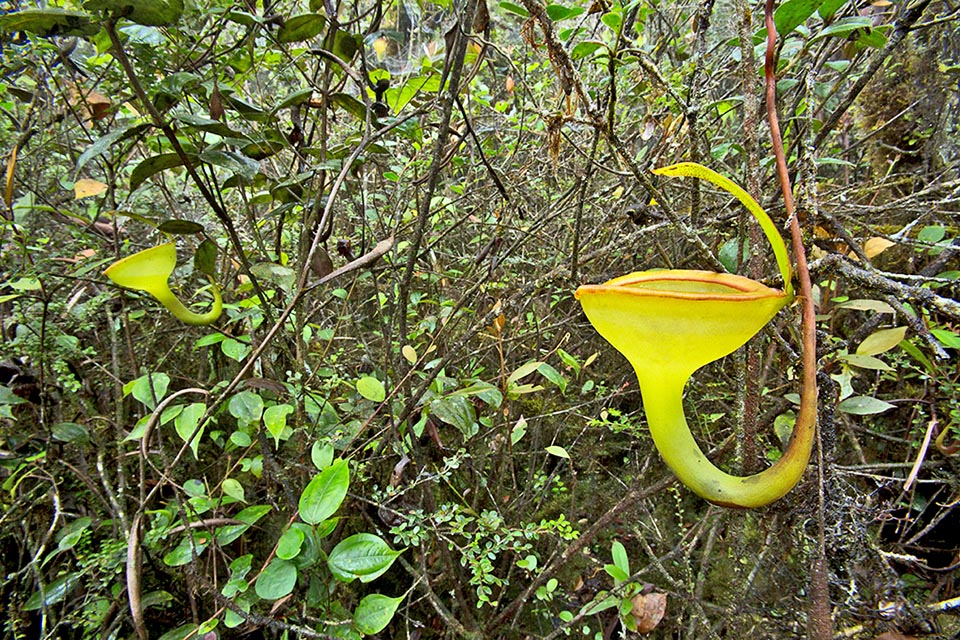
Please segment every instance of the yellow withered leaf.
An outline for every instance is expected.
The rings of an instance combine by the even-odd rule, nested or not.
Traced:
[[[882,237],[873,237],[864,242],[863,249],[864,253],[868,258],[872,258],[886,250],[888,248],[895,245],[894,242]]]
[[[107,185],[105,183],[91,179],[81,179],[76,181],[74,186],[75,196],[77,200],[98,195],[102,193],[107,189]]]

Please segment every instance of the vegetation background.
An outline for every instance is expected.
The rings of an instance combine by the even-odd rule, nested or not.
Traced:
[[[814,279],[819,331],[820,440],[806,478],[791,495],[760,511],[711,507],[675,482],[651,446],[633,371],[589,326],[572,296],[576,286],[651,267],[725,269],[765,279],[775,272],[758,229],[730,197],[692,181],[654,182],[649,169],[681,161],[701,162],[743,184],[786,228],[763,106],[764,7],[744,0],[663,1],[325,0],[107,0],[31,2],[9,0],[0,16],[0,145],[4,167],[0,309],[0,619],[3,638],[562,638],[833,638],[957,637],[960,581],[960,405],[958,399],[960,200],[960,8],[951,0],[786,0],[776,8],[777,105]],[[687,415],[702,446],[725,468],[749,473],[777,457],[791,426],[797,389],[798,311],[789,307],[747,348],[697,373],[687,387]],[[223,290],[226,311],[214,325],[188,328],[149,297],[113,287],[101,272],[118,258],[173,240],[181,257],[174,288],[197,311],[209,308],[208,273]]]

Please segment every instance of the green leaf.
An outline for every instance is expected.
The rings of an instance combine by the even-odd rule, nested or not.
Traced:
[[[552,445],[545,448],[545,449],[549,454],[565,459],[571,459],[568,453],[562,446]]]
[[[52,436],[57,440],[64,442],[73,442],[84,443],[89,442],[89,432],[86,426],[72,422],[61,422],[53,425],[52,430]]]
[[[537,370],[542,363],[541,361],[532,361],[524,364],[517,369],[508,377],[507,382],[509,385],[518,381]]]
[[[312,479],[302,493],[299,502],[300,519],[309,524],[318,524],[333,515],[341,505],[346,495],[349,485],[349,466],[346,460],[338,459]]]
[[[271,262],[261,262],[254,265],[251,269],[254,275],[258,278],[275,284],[285,291],[290,291],[293,287],[295,283],[297,274],[292,268]]]
[[[585,11],[580,7],[568,7],[557,4],[550,4],[546,6],[546,11],[550,18],[555,21],[560,21],[572,18],[580,15]]]
[[[254,505],[244,509],[234,517],[236,519],[249,525],[253,525],[273,509],[268,505]]]
[[[724,267],[731,273],[736,272],[738,265],[745,263],[749,256],[748,241],[743,239],[742,243],[735,238],[731,238],[722,245],[718,253],[718,259]],[[738,255],[738,247],[740,251]]]
[[[239,340],[231,338],[226,338],[220,343],[221,353],[238,362],[242,362],[245,357],[249,354],[252,349],[249,345]]]
[[[286,560],[290,560],[296,557],[300,552],[305,538],[305,534],[301,529],[292,527],[283,533],[277,543],[276,557]]]
[[[523,7],[510,1],[503,1],[499,3],[499,7],[505,11],[526,19],[530,18],[530,13]]]
[[[16,395],[9,387],[0,384],[0,405],[13,405],[24,404],[29,401]]]
[[[0,16],[0,31],[10,34],[21,31],[30,32],[42,37],[63,36],[92,36],[100,30],[99,26],[91,21],[91,16],[87,13],[57,8],[46,8],[44,9],[28,9],[7,13]]]
[[[368,400],[375,402],[380,402],[384,401],[386,394],[385,388],[382,382],[375,378],[370,376],[366,376],[359,379],[356,384],[356,388],[358,392],[362,396]]]
[[[58,551],[64,551],[73,548],[81,539],[85,531],[89,528],[93,520],[89,517],[81,517],[68,525],[61,531],[58,543]]]
[[[621,599],[611,594],[607,591],[599,591],[592,601],[581,608],[582,615],[594,615],[603,611],[620,605]]]
[[[614,564],[605,564],[603,568],[605,572],[613,578],[618,585],[628,580],[630,574]]]
[[[818,12],[821,18],[825,21],[830,21],[837,12],[848,0],[824,0],[819,9]]]
[[[894,371],[893,367],[881,360],[871,355],[853,354],[842,355],[838,358],[849,365],[864,369],[888,371]]]
[[[334,447],[330,444],[319,441],[315,441],[311,448],[311,459],[316,468],[321,471],[329,467],[333,461],[334,451]]]
[[[960,349],[960,335],[952,331],[941,329],[932,329],[931,334],[946,347],[954,349]]]
[[[629,560],[624,546],[617,539],[612,543],[611,550],[612,558],[616,566],[623,571],[628,578],[630,574],[630,569]]]
[[[601,18],[601,22],[610,28],[614,33],[619,32],[622,22],[622,15],[618,12],[607,12]]]
[[[922,353],[918,347],[908,340],[904,340],[899,346],[902,350],[912,357],[923,366],[928,373],[935,374],[938,368]]]
[[[870,18],[863,16],[854,16],[840,19],[821,30],[812,38],[811,42],[828,37],[837,37],[851,39],[876,48],[882,47],[887,38],[883,35],[886,27],[874,27]]]
[[[343,109],[352,115],[358,120],[362,122],[366,120],[366,106],[356,98],[346,93],[334,93],[331,97],[331,102],[335,105]]]
[[[247,182],[253,181],[260,169],[260,163],[248,157],[241,153],[227,150],[207,149],[202,152],[199,156],[200,160],[225,169],[235,176],[237,176]]]
[[[84,8],[90,11],[103,11],[117,18],[126,18],[141,25],[152,26],[169,26],[177,22],[181,16],[184,8],[183,0],[88,0],[84,4]]]
[[[858,347],[856,353],[860,355],[874,356],[889,350],[897,345],[904,339],[908,327],[898,327],[896,328],[879,330],[864,339]]]
[[[313,566],[319,558],[321,553],[319,540],[331,533],[340,520],[335,517],[326,520],[316,527],[300,522],[291,523],[290,528],[301,531],[304,536],[299,553],[291,561],[300,570]]]
[[[123,393],[125,397],[132,394],[135,399],[139,401],[151,410],[155,408],[157,403],[165,397],[170,380],[169,376],[164,373],[157,373],[153,374],[147,374],[127,383],[123,387]],[[151,380],[152,382],[152,392],[151,389]]]
[[[215,242],[208,238],[203,240],[198,247],[194,255],[194,268],[201,273],[211,277],[216,276],[216,263],[218,252],[218,248]],[[222,338],[224,334],[215,334]]]
[[[201,534],[194,534],[193,539],[193,546],[191,546],[191,540],[190,536],[185,536],[177,546],[163,557],[164,564],[173,567],[182,566],[192,562],[195,553],[198,558],[201,555],[209,543],[211,538],[210,534],[205,532]]]
[[[227,94],[222,97],[225,105],[234,110],[245,120],[257,121],[266,119],[270,116],[263,109],[244,100],[233,94]]]
[[[84,151],[79,157],[77,161],[76,171],[79,172],[89,160],[104,153],[115,143],[126,138],[136,136],[141,132],[150,128],[152,125],[139,120],[135,120],[119,126],[95,141],[88,147]],[[0,21],[4,16],[0,16]]]
[[[176,417],[175,422],[175,427],[178,434],[183,441],[187,442],[197,429],[199,422],[206,410],[206,403],[192,403],[184,408]],[[199,430],[190,442],[189,446],[197,460],[198,458],[198,449],[200,440],[202,437],[205,426]]]
[[[575,60],[585,58],[591,56],[598,50],[606,47],[603,43],[594,41],[584,41],[586,42],[581,42],[574,46],[573,50],[571,52],[571,58]]]
[[[855,415],[869,415],[882,413],[896,406],[873,397],[867,396],[854,396],[842,401],[836,408],[840,411]]]
[[[502,405],[503,397],[502,393],[498,388],[491,384],[484,381],[478,381],[465,388],[456,390],[450,393],[449,396],[477,397],[493,408],[498,408]]]
[[[929,225],[922,228],[918,234],[917,239],[922,242],[933,244],[942,241],[946,234],[946,228],[941,225]]]
[[[853,299],[837,304],[837,308],[865,311],[873,311],[879,313],[886,313],[893,314],[894,310],[888,303],[877,300],[869,299]]]
[[[197,625],[193,624],[187,624],[167,632],[158,638],[157,640],[185,640],[190,637],[196,635]]]
[[[511,432],[511,444],[514,445],[521,440],[526,433],[527,422],[523,416],[521,415],[514,426]]]
[[[546,379],[560,388],[561,394],[564,393],[567,386],[567,382],[564,376],[557,371],[554,367],[544,361],[538,366],[537,371],[546,378]]]
[[[23,606],[24,610],[31,611],[40,609],[45,606],[50,606],[61,601],[80,583],[82,576],[82,572],[75,572],[60,577],[54,580],[43,589],[42,592],[37,592],[32,595]]]
[[[289,94],[279,102],[273,110],[275,112],[306,102],[313,96],[313,89],[309,87],[292,92],[294,93]]]
[[[267,136],[260,138],[251,141],[240,149],[241,153],[246,157],[258,161],[274,155],[284,149],[287,145],[286,141]]]
[[[365,635],[377,634],[387,627],[404,597],[391,598],[381,594],[371,594],[364,597],[355,609],[353,617],[353,624],[357,631]]]
[[[339,580],[345,582],[350,582],[358,578],[365,583],[372,581],[387,571],[402,551],[392,551],[385,541],[376,535],[365,533],[358,533],[347,538],[336,545],[328,556],[328,566],[335,577]]]
[[[222,482],[221,487],[224,494],[241,502],[245,502],[245,492],[244,488],[240,482],[233,478],[227,478]]]
[[[581,366],[576,358],[561,348],[557,348],[557,354],[565,365],[573,370],[575,374],[580,374]]]
[[[823,0],[787,0],[778,7],[775,12],[774,17],[775,24],[778,35],[785,36],[807,20],[822,4]]]
[[[424,75],[412,77],[406,81],[397,89],[392,88],[388,90],[386,96],[387,102],[393,112],[398,113],[412,100],[421,93],[438,93],[440,86],[440,78],[438,74],[433,71]],[[365,109],[361,112],[361,116],[365,116]]]
[[[465,397],[451,394],[431,400],[428,404],[429,413],[446,423],[456,427],[465,438],[470,438],[477,433],[478,429],[475,409],[472,402]]]
[[[9,281],[6,284],[12,289],[20,291],[38,291],[42,289],[42,284],[38,278],[30,277],[22,277],[15,280]]]
[[[241,138],[245,135],[231,128],[222,122],[195,114],[187,113],[178,113],[173,116],[175,120],[185,124],[180,130],[189,131],[200,131],[214,134],[226,138]]]
[[[308,13],[291,17],[285,21],[284,25],[280,29],[277,34],[277,40],[281,43],[285,43],[298,42],[308,40],[317,36],[323,31],[326,22],[324,16],[316,13]]]
[[[362,46],[362,41],[358,37],[347,31],[338,28],[332,35],[332,46],[330,46],[331,37],[329,33],[325,43],[330,51],[334,53],[337,57],[346,62],[351,62]]]
[[[285,403],[283,404],[275,405],[267,408],[263,413],[263,421],[267,429],[274,438],[276,447],[279,447],[280,438],[286,426],[286,416],[294,411],[294,407]]]
[[[274,600],[281,598],[291,593],[296,584],[297,578],[297,570],[295,565],[288,560],[274,558],[256,581],[255,590],[256,594],[263,599]]]
[[[150,177],[164,170],[176,167],[182,166],[183,162],[178,153],[164,153],[146,159],[142,161],[133,169],[130,179],[130,190],[134,191],[138,188]]]
[[[255,392],[248,390],[244,390],[234,395],[230,400],[228,404],[228,409],[231,415],[235,417],[239,422],[246,424],[259,423],[261,418],[264,406],[262,398]]]
[[[202,224],[186,220],[170,219],[163,222],[157,227],[159,231],[166,233],[177,235],[189,235],[201,233],[205,230]]]

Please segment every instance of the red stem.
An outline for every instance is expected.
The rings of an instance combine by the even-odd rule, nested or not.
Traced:
[[[793,249],[796,260],[802,306],[802,361],[803,365],[802,400],[797,422],[798,426],[807,419],[815,426],[817,402],[815,312],[812,293],[812,285],[799,221],[796,215],[791,184],[776,109],[775,45],[777,32],[773,17],[774,0],[766,0],[765,22],[767,33],[767,43],[765,59],[766,106],[777,170],[790,227]],[[806,415],[812,410],[813,416]]]
[[[812,286],[799,221],[796,213],[776,109],[776,74],[775,59],[776,27],[774,19],[774,0],[765,0],[765,22],[767,37],[765,60],[766,106],[777,170],[790,227],[802,302],[802,347],[803,377],[801,395],[801,405],[791,442],[791,446],[801,429],[815,430],[817,414],[816,350],[815,313],[812,292]],[[829,640],[833,635],[828,588],[826,582],[824,547],[825,541],[823,514],[824,505],[822,456],[820,457],[819,526],[819,547],[811,578],[811,609],[808,615],[808,635],[815,640]]]

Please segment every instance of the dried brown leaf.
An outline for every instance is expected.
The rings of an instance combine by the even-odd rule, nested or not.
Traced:
[[[664,617],[666,608],[667,600],[666,593],[638,594],[632,598],[632,608],[631,613],[637,623],[637,630],[641,633],[648,633],[654,629]]]

